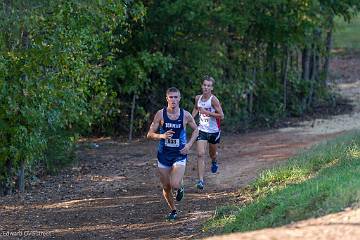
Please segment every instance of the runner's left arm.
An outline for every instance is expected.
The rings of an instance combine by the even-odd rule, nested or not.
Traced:
[[[212,104],[215,110],[215,111],[216,112],[211,114],[216,118],[220,118],[222,121],[224,118],[224,114],[219,100],[215,97],[212,100]]]
[[[199,112],[202,114],[204,114],[217,118],[222,119],[220,120],[224,119],[224,114],[221,105],[219,101],[216,97],[213,97],[211,101],[211,103],[213,107],[215,110],[215,112],[211,112],[206,110],[202,108],[199,108]]]
[[[187,126],[187,124],[193,129],[191,137],[188,142],[183,149],[180,150],[180,153],[186,155],[184,154],[188,154],[191,147],[195,141],[198,135],[199,131],[195,121],[191,114],[189,112],[185,111],[185,122]]]

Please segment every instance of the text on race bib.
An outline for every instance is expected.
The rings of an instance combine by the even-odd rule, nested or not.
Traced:
[[[208,120],[211,118],[202,118],[201,120],[206,123],[210,121]]]
[[[170,147],[179,147],[180,144],[178,143],[180,142],[179,139],[173,139],[169,138],[171,139],[165,139],[165,146]]]
[[[209,126],[210,124],[210,118],[200,118],[200,124],[204,126]]]

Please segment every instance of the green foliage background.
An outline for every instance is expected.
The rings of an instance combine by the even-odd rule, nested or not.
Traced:
[[[205,0],[150,0],[146,1],[116,0],[64,0],[54,1],[32,0],[4,0],[0,5],[0,175],[1,188],[13,189],[20,163],[25,163],[28,176],[39,165],[45,166],[47,170],[53,170],[71,159],[75,141],[80,135],[93,134],[119,135],[128,134],[131,124],[136,135],[143,134],[154,112],[165,105],[165,90],[172,85],[178,87],[182,93],[182,106],[191,111],[195,95],[200,92],[201,79],[203,75],[212,75],[216,80],[215,93],[221,101],[226,117],[223,127],[235,130],[248,127],[259,122],[270,124],[283,116],[300,115],[312,110],[317,103],[327,99],[331,94],[326,87],[326,61],[329,51],[327,40],[333,26],[333,18],[337,16],[348,20],[357,13],[360,3],[356,0],[333,1],[329,0],[240,0],[209,1]],[[130,116],[132,109],[134,113],[133,123]]]

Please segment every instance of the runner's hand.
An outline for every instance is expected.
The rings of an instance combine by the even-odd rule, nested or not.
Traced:
[[[210,112],[201,107],[199,107],[198,110],[200,114],[203,114],[208,115],[209,113]]]
[[[170,139],[173,135],[175,132],[171,129],[169,130],[163,134],[162,133],[162,138],[165,139]]]
[[[185,155],[189,153],[190,147],[187,143],[184,147],[184,148],[181,149],[180,152],[182,155]]]

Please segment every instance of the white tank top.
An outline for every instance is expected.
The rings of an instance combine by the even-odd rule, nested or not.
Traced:
[[[198,129],[204,132],[210,133],[214,133],[219,132],[219,130],[220,122],[214,117],[204,114],[199,114],[200,118],[200,121]],[[197,105],[199,107],[203,108],[208,111],[213,112],[215,112],[215,110],[212,106],[211,101],[213,97],[213,95],[206,101],[202,101],[202,96],[203,98],[202,94],[199,98]]]

